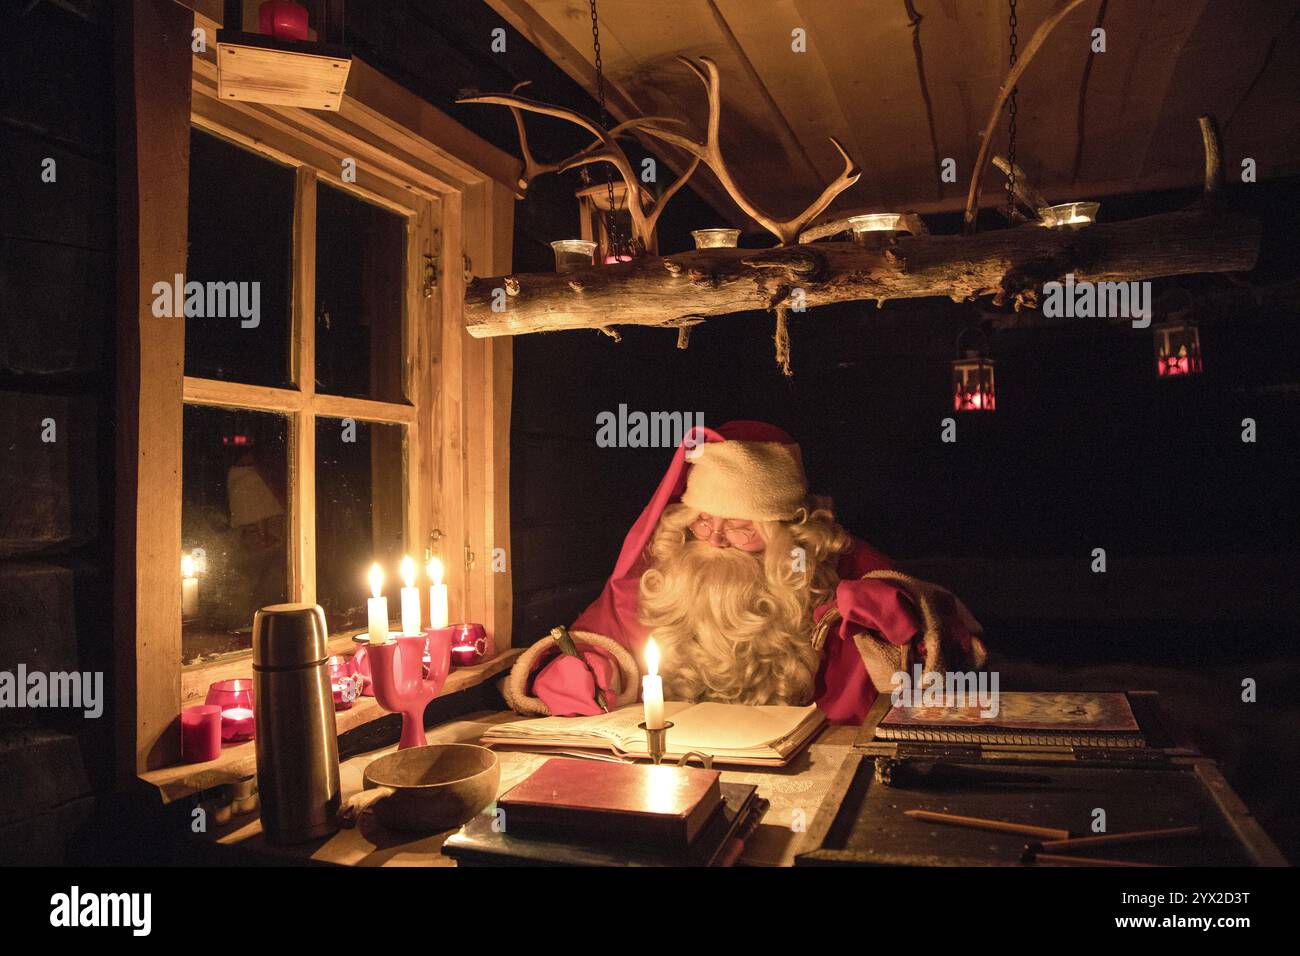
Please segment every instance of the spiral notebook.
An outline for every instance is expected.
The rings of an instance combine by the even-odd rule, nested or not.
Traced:
[[[893,706],[877,725],[874,736],[878,740],[941,743],[1009,745],[1014,746],[1143,747],[1147,744],[1125,693],[1004,692],[998,695],[996,715],[977,705],[954,707],[921,707]]]

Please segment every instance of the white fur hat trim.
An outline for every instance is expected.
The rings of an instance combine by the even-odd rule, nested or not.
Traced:
[[[807,485],[798,445],[772,442],[727,441],[705,443],[687,455],[691,463],[688,472],[686,489],[680,501],[692,508],[715,517],[760,521],[791,519],[807,502]]]

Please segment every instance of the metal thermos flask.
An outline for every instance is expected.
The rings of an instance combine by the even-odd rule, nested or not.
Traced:
[[[334,706],[328,667],[327,629],[323,608],[308,604],[286,604],[264,607],[256,612],[253,625],[253,657],[256,758],[263,833],[270,842],[280,844],[300,843],[331,834],[339,828],[336,819],[341,795]]]

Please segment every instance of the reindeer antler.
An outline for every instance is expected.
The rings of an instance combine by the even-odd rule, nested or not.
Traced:
[[[511,106],[510,111],[514,118],[519,138],[521,151],[524,162],[524,170],[518,182],[516,199],[523,199],[532,181],[539,175],[557,171],[560,164],[552,163],[541,163],[536,160],[529,147],[521,109]],[[530,79],[516,84],[511,90],[512,95],[532,83]],[[456,102],[468,102],[468,98]]]
[[[699,57],[704,69],[687,57],[677,56],[678,60],[687,66],[701,81],[707,93],[709,114],[705,142],[698,142],[680,133],[653,125],[654,120],[650,118],[629,123],[637,128],[681,149],[708,165],[728,193],[742,210],[779,239],[783,246],[796,242],[800,232],[842,192],[854,184],[861,177],[861,172],[838,140],[831,136],[830,141],[844,161],[844,169],[823,191],[817,199],[796,216],[788,219],[780,219],[761,210],[748,198],[732,177],[722,155],[719,138],[721,105],[719,72],[716,64],[710,57]]]
[[[510,94],[480,95],[458,99],[456,103],[487,103],[507,106],[515,117],[525,168],[519,182],[520,190],[517,194],[520,199],[533,178],[544,173],[569,170],[582,166],[603,162],[613,165],[625,184],[634,241],[643,249],[651,246],[658,218],[667,202],[676,194],[698,167],[700,160],[696,158],[686,170],[661,196],[646,207],[640,186],[631,164],[615,137],[641,122],[672,123],[680,122],[670,118],[656,117],[624,122],[608,131],[579,112],[529,99],[516,93],[530,82],[517,83]],[[585,129],[596,138],[591,145],[570,157],[555,163],[538,163],[528,146],[522,114],[523,110],[566,120]]]

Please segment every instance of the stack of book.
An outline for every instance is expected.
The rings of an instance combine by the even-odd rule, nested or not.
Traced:
[[[442,850],[460,865],[653,866],[727,866],[733,863],[768,806],[752,785],[722,783],[719,771],[669,765],[628,764],[555,757],[498,799],[496,814],[481,814],[446,841]]]

